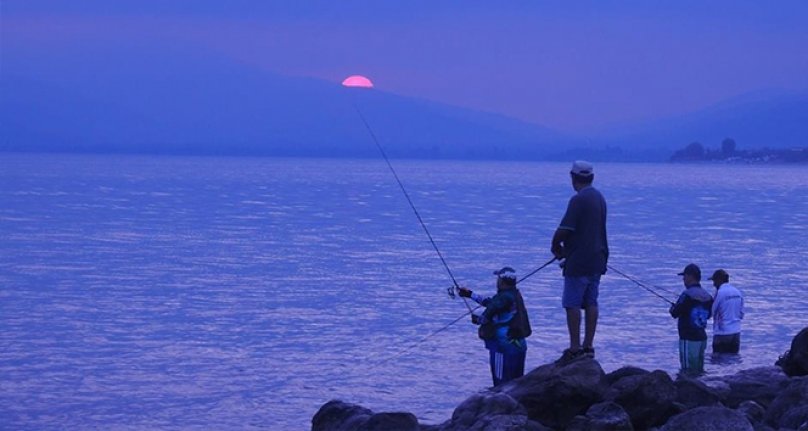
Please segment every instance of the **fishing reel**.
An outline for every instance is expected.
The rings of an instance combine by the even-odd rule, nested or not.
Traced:
[[[456,287],[455,286],[451,286],[447,288],[447,292],[448,296],[452,299],[455,299],[456,297],[455,291]]]

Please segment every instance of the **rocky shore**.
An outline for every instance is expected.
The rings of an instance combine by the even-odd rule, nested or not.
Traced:
[[[547,364],[537,368],[520,378],[473,395],[459,405],[450,419],[439,425],[419,424],[414,414],[403,412],[376,413],[361,406],[333,400],[323,405],[312,419],[312,431],[385,430],[431,431],[488,430],[658,430],[662,431],[723,430],[791,430],[808,431],[808,376],[789,376],[776,366],[748,369],[729,376],[696,379],[680,376],[674,379],[666,372],[659,370],[651,371],[628,366],[607,374],[595,359],[583,359],[565,365]]]

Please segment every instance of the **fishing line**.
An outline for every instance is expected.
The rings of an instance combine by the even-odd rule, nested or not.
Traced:
[[[369,367],[371,369],[377,367],[386,363],[403,355],[435,335],[449,328],[470,314],[482,307],[482,305],[479,305],[463,314],[449,323],[438,329],[428,334],[419,340],[418,340],[409,346],[393,355]],[[552,259],[519,280],[518,279],[517,284],[520,283],[537,272],[553,263],[557,258],[553,257]]]
[[[462,319],[471,314],[483,306],[478,305],[444,326],[439,329],[428,334],[419,340],[418,340],[409,346],[393,355],[367,368],[372,369],[384,364],[403,355],[437,334],[449,328]]]
[[[428,229],[400,179],[392,165],[387,155],[370,126],[356,104],[353,104],[355,109],[366,128],[370,134],[376,146],[380,152],[402,191],[419,222],[428,237],[430,242],[435,250],[452,281],[455,289],[459,289],[459,285]],[[461,298],[471,314],[472,310],[469,304],[463,296]],[[449,294],[453,299],[454,295],[450,287]]]
[[[639,281],[624,273],[609,265],[606,266],[613,271],[638,285],[640,287],[669,303],[674,306],[674,302],[656,292],[656,291],[648,287]],[[667,289],[663,289],[658,287],[659,289],[667,291]],[[668,291],[669,294],[673,292]]]

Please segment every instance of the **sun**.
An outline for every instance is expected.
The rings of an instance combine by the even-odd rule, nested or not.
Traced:
[[[360,75],[352,75],[343,80],[342,85],[346,87],[373,88],[373,84],[370,79],[364,76]]]

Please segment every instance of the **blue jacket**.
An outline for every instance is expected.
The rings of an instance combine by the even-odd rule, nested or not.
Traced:
[[[687,287],[685,291],[681,294],[676,303],[671,306],[669,311],[671,316],[678,319],[678,328],[679,338],[683,340],[694,341],[706,341],[707,337],[705,329],[707,325],[707,321],[711,316],[712,298],[710,294],[698,284]]]

